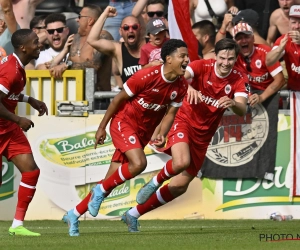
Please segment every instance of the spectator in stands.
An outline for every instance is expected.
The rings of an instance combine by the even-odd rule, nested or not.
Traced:
[[[236,14],[238,11],[237,7],[234,6],[234,0],[208,0],[208,4],[203,0],[190,0],[190,10],[191,22],[193,23],[198,22],[203,20],[207,20],[212,21],[215,26],[216,26],[218,30],[222,23],[221,19],[222,20],[225,13],[229,12],[232,14]],[[209,11],[210,7],[213,13],[214,11],[215,17],[213,17]]]
[[[137,0],[110,0],[108,5],[111,6],[115,7],[117,10],[118,14],[117,16],[113,18],[109,18],[105,23],[104,30],[108,31],[112,36],[113,36],[114,40],[119,41],[121,37],[120,33],[119,32],[119,28],[122,21],[126,16],[130,15],[135,4]]]
[[[64,14],[58,13],[55,13],[48,15],[46,19],[45,18],[45,23],[47,35],[47,39],[49,43],[50,48],[47,49],[41,52],[39,57],[36,61],[36,69],[42,70],[49,69],[49,67],[54,59],[63,49],[67,41],[69,32],[69,28],[66,25],[66,18]],[[65,60],[66,58],[62,59]]]
[[[270,66],[277,62],[282,56],[285,62],[288,75],[287,88],[293,91],[300,91],[300,83],[299,85],[300,77],[299,73],[300,65],[299,61],[300,47],[300,5],[294,5],[290,7],[289,16],[289,31],[285,34],[281,36],[276,40],[272,49],[267,55],[266,60],[266,65]]]
[[[47,48],[49,48],[46,29],[45,22],[46,15],[39,15],[39,16],[32,17],[34,18],[30,21],[30,29],[31,29],[37,34],[39,38],[39,42],[41,43],[41,48],[40,50],[42,51]],[[27,70],[31,70],[35,69],[35,66],[36,60],[34,59],[29,63],[25,66],[26,71]]]
[[[288,33],[289,29],[289,13],[291,6],[295,4],[295,0],[278,0],[280,8],[277,9],[271,14],[269,22],[269,26],[267,38],[267,42],[272,46],[275,41],[278,37],[279,36]]]
[[[258,31],[261,36],[265,39],[267,39],[267,35],[269,26],[269,19],[272,12],[279,7],[278,0],[264,0],[266,1],[258,0],[236,0],[235,3],[236,7],[240,10],[251,9],[257,12],[259,16],[258,26]]]
[[[167,29],[165,25],[161,19],[157,18],[154,19],[150,19],[146,26],[147,34],[150,39],[148,43],[144,44],[141,48],[141,54],[139,62],[140,65],[142,65],[142,68],[145,68],[161,64],[164,62],[161,59],[161,48],[166,41],[170,39],[166,37],[167,31]]]
[[[125,42],[118,43],[97,37],[99,33],[103,28],[105,20],[109,19],[109,9],[113,7],[108,6],[101,15],[92,29],[88,37],[87,42],[93,47],[102,53],[112,56],[115,62],[124,84],[128,78],[141,68],[141,67],[138,63],[140,57],[140,53],[141,47],[145,44],[145,40],[142,36],[141,30],[141,26],[139,21],[136,17],[130,16],[124,18],[121,24],[119,31]]]
[[[70,52],[67,62],[61,65],[52,65],[53,68],[50,69],[51,74],[55,72],[55,68],[60,67],[64,69],[56,71],[62,73],[67,69],[77,69],[94,68],[96,72],[97,76],[97,81],[95,87],[95,91],[111,91],[111,80],[112,60],[111,56],[102,53],[93,48],[92,46],[87,43],[87,38],[92,28],[101,14],[102,12],[101,8],[96,5],[87,5],[82,8],[79,14],[77,19],[78,25],[78,33],[74,37],[72,44],[69,49],[65,46],[66,50],[63,50],[59,56],[62,58],[66,57],[67,53]],[[107,109],[111,99],[103,99],[99,102],[95,102],[95,109]],[[113,38],[107,31],[103,30],[98,34],[98,38],[110,40],[113,40]],[[60,75],[55,77],[62,77]]]
[[[42,2],[45,0],[12,0],[13,7],[13,11],[15,14],[16,19],[21,28],[29,28],[30,26],[30,22],[35,15],[35,11],[37,6]]]
[[[14,50],[13,46],[11,42],[11,37],[14,32],[18,29],[20,28],[17,23],[16,18],[13,11],[12,0],[0,0],[0,23],[1,27],[0,32],[0,45],[5,51],[6,55],[12,54]]]
[[[271,49],[270,47],[262,44],[254,44],[254,33],[250,25],[246,23],[238,23],[233,29],[233,35],[234,39],[240,47],[240,54],[236,62],[236,66],[243,70],[248,76],[250,86],[252,95],[249,96],[249,103],[252,107],[257,104],[265,102],[269,98],[275,98],[279,99],[279,96],[275,97],[278,91],[283,87],[284,83],[284,77],[282,71],[282,67],[278,61],[272,66],[267,66],[265,62],[266,56]]]
[[[215,49],[214,51],[215,45],[215,39],[216,35],[215,28],[214,24],[211,21],[207,20],[203,20],[193,24],[192,29],[195,36],[199,43],[201,50],[201,56],[205,59],[214,59],[215,57]]]

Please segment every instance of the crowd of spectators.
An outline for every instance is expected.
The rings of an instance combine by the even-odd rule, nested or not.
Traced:
[[[14,52],[10,41],[12,33],[21,28],[30,28],[37,34],[42,45],[42,51],[39,58],[27,65],[25,69],[48,70],[54,78],[61,78],[64,71],[68,69],[77,69],[94,68],[97,76],[95,91],[119,91],[126,80],[140,68],[161,64],[160,51],[162,44],[169,39],[167,15],[167,9],[168,1],[160,0],[110,0],[109,5],[116,8],[117,14],[113,17],[104,17],[103,22],[99,27],[101,31],[96,34],[93,42],[87,42],[90,32],[103,12],[99,5],[89,4],[91,2],[97,3],[97,1],[82,0],[78,1],[73,0],[78,7],[77,17],[72,19],[76,24],[77,32],[73,35],[67,23],[68,16],[64,13],[59,13],[36,15],[35,11],[38,5],[49,0],[0,0],[0,58]],[[300,0],[273,0],[267,1],[249,0],[245,1],[223,0],[190,0],[190,9],[191,25],[199,46],[198,54],[201,58],[208,59],[215,57],[214,46],[216,42],[225,37],[232,38],[238,42],[242,50],[248,46],[252,51],[258,45],[263,45],[267,53],[281,35],[286,34],[290,31],[290,19],[289,15],[291,6],[300,4]],[[248,35],[242,42],[237,40],[233,35],[234,26],[240,23],[247,23],[252,30],[243,33]],[[253,54],[251,50],[247,56],[241,52],[240,59],[244,62],[246,72],[250,79],[258,79],[249,69],[249,62],[255,63],[251,58]],[[106,109],[111,99],[104,99],[97,108]],[[281,61],[283,75],[287,83],[288,76],[284,60]],[[273,77],[273,72],[269,71],[269,76]],[[275,91],[280,90],[282,83],[279,90],[276,86]]]

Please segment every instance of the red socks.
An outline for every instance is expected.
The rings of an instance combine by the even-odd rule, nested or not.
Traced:
[[[26,212],[31,201],[34,195],[36,190],[36,186],[40,172],[40,170],[39,169],[29,172],[23,172],[18,192],[18,199],[15,216],[14,218],[18,220],[23,221],[25,217]]]
[[[154,209],[163,205],[171,201],[177,197],[174,197],[169,190],[168,185],[169,184],[166,184],[150,197],[144,204],[138,205],[136,207],[140,215],[142,215],[150,211],[154,210]]]
[[[131,179],[132,177],[131,173],[129,171],[128,167],[129,163],[124,163],[126,164],[121,165],[109,178],[103,181],[102,185],[105,191],[110,191],[116,187],[117,186],[123,183],[127,180]]]
[[[157,181],[160,185],[161,184],[165,181],[170,179],[171,178],[175,175],[177,174],[173,171],[172,164],[172,159],[170,159],[157,175]]]

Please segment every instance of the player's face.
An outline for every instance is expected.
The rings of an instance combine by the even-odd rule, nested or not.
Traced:
[[[280,8],[281,8],[283,12],[287,15],[289,14],[290,7],[294,4],[294,0],[278,0]]]
[[[300,18],[291,17],[289,20],[289,30],[293,30],[300,31]]]
[[[32,32],[29,37],[28,41],[24,46],[27,54],[30,58],[31,59],[38,59],[40,52],[41,44],[37,35],[35,32]]]
[[[254,36],[252,35],[241,33],[240,33],[236,35],[235,40],[239,46],[240,48],[240,53],[244,56],[248,56],[253,52],[254,42]]]
[[[140,39],[141,29],[141,27],[136,18],[132,17],[127,17],[129,18],[125,18],[122,23],[119,31],[121,36],[123,37],[125,43],[131,48],[136,48]]]
[[[168,63],[170,63],[173,73],[174,73],[178,76],[179,75],[184,75],[187,66],[189,61],[188,52],[187,48],[183,47],[181,47],[177,49],[176,52],[172,53],[170,56]]]
[[[64,23],[60,22],[52,22],[54,23],[49,23],[46,28],[47,32],[47,38],[49,42],[50,48],[51,46],[54,50],[58,51],[62,50],[66,42],[69,32],[68,26],[67,28]]]
[[[229,74],[234,65],[236,61],[236,59],[235,50],[220,50],[216,56],[216,69],[217,73],[221,76],[225,76]]]

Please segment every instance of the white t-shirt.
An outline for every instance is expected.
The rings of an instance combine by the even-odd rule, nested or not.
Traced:
[[[55,57],[62,51],[56,51],[52,48],[51,47],[45,50],[40,52],[39,58],[37,59],[35,63],[35,67],[36,67],[41,64],[43,64],[47,62],[52,61],[54,57]]]

